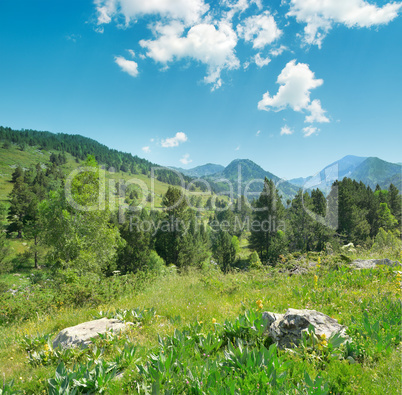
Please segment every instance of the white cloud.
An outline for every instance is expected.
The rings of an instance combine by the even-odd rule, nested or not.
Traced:
[[[311,113],[311,115],[306,116],[305,121],[305,122],[312,123],[316,122],[321,123],[326,123],[330,122],[328,118],[324,115],[326,111],[322,109],[320,100],[317,99],[312,101],[310,105],[309,104],[308,109]]]
[[[303,63],[296,64],[296,60],[291,60],[281,72],[277,79],[277,83],[280,84],[277,94],[271,97],[269,92],[264,93],[262,100],[258,104],[258,109],[268,111],[272,109],[275,111],[280,111],[289,107],[295,111],[300,112],[304,110],[309,111],[310,115],[306,116],[306,122],[329,122],[328,118],[324,116],[325,111],[321,108],[321,104],[319,100],[314,100],[311,104],[310,96],[311,90],[323,85],[323,79],[315,79],[315,74],[311,71],[308,65]]]
[[[286,125],[281,128],[280,135],[290,135],[294,133],[294,130],[291,129]]]
[[[135,59],[135,52],[131,49],[128,50],[128,51],[133,59],[134,57]]]
[[[353,27],[368,27],[386,24],[396,18],[402,6],[402,2],[394,2],[386,4],[381,7],[363,0],[296,0],[290,0],[290,7],[289,16],[294,16],[298,22],[306,24],[304,31],[304,39],[307,44],[313,44],[321,47],[322,41],[334,24],[338,23],[343,24],[350,28]]]
[[[188,138],[185,133],[181,132],[177,132],[175,136],[175,137],[165,139],[161,141],[161,145],[166,148],[175,147],[182,143],[186,142],[188,139]]]
[[[260,11],[262,8],[261,0],[221,0],[221,2],[222,6],[227,7],[231,10],[225,13],[224,19],[228,21],[231,21],[236,14],[245,12],[251,5],[255,4],[258,8]]]
[[[200,17],[208,11],[209,7],[203,0],[95,0],[95,4],[98,12],[98,24],[109,24],[113,18],[121,16],[125,18],[125,23],[128,24],[140,17],[146,15],[158,15],[164,18],[182,20],[187,24],[191,24],[200,20]]]
[[[255,54],[254,60],[256,64],[259,68],[261,68],[267,65],[271,62],[271,59],[268,57],[266,58],[262,58],[260,53],[259,52],[256,56]]]
[[[306,126],[308,127],[303,128],[304,137],[308,137],[314,134],[318,134],[320,130],[320,129],[310,126]]]
[[[258,136],[262,133],[261,132],[259,129],[256,134],[256,136]]]
[[[142,147],[142,151],[146,153],[150,153],[151,151],[149,146],[144,146],[146,147]]]
[[[222,69],[233,69],[238,68],[240,63],[235,54],[234,49],[237,43],[237,36],[229,24],[223,22],[219,23],[218,28],[213,25],[204,23],[193,26],[188,32],[187,35],[183,35],[185,30],[183,25],[177,22],[173,22],[167,25],[157,24],[154,30],[160,36],[154,40],[141,40],[140,45],[147,50],[147,56],[167,66],[168,63],[176,59],[191,58],[207,65],[207,74],[203,81],[214,84],[214,88],[219,88],[222,83],[220,76]]]
[[[152,138],[151,137],[150,142],[154,142],[155,140],[156,139]]]
[[[128,60],[121,56],[116,56],[115,59],[115,63],[117,63],[123,71],[127,73],[133,77],[136,77],[138,74],[138,64],[134,61]]]
[[[192,162],[191,158],[190,160],[190,155],[188,154],[186,154],[183,156],[184,157],[180,159],[180,162],[185,165],[186,165]]]
[[[282,31],[278,28],[276,23],[274,17],[267,12],[265,13],[247,18],[242,24],[237,26],[237,31],[240,37],[244,39],[247,42],[253,42],[253,48],[259,49],[263,48],[267,45],[270,44],[276,40],[282,35]]]
[[[289,48],[284,45],[281,45],[277,48],[271,49],[269,53],[270,53],[271,56],[275,57],[280,56],[285,50],[289,50],[287,49]]]
[[[240,146],[237,146],[235,149],[235,151],[239,151],[240,150]]]

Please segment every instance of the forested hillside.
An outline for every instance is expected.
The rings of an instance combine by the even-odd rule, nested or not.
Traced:
[[[179,176],[177,173],[166,168],[158,169],[160,166],[128,153],[124,153],[107,147],[89,138],[78,135],[73,135],[61,133],[56,134],[32,130],[25,130],[17,131],[10,128],[0,126],[0,141],[8,144],[12,143],[18,146],[22,152],[28,146],[34,147],[40,150],[48,151],[53,150],[70,154],[76,158],[77,162],[84,160],[89,155],[93,155],[99,164],[106,167],[107,169],[112,168],[117,172],[122,172],[134,174],[142,174],[149,177],[151,174],[151,169],[155,167],[154,174],[157,180],[172,185],[187,185],[192,179],[187,176]],[[194,186],[205,190],[205,184],[195,182]]]

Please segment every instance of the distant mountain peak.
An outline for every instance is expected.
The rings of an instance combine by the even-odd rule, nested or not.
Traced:
[[[383,188],[387,188],[392,182],[400,191],[402,186],[402,178],[401,171],[402,167],[398,164],[388,162],[376,157],[362,157],[351,155],[347,155],[341,159],[332,163],[327,166],[314,176],[303,178],[298,178],[290,180],[291,183],[300,187],[309,188],[318,188],[325,192],[329,192],[332,184],[336,179],[341,180],[346,177],[362,182],[373,188],[378,184]]]

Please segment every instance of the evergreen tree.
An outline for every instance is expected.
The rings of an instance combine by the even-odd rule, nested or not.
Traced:
[[[388,195],[388,204],[392,214],[398,222],[399,226],[399,230],[401,230],[402,211],[401,210],[401,201],[402,197],[397,188],[391,183],[388,190],[389,194]]]
[[[28,210],[30,210],[32,200],[36,197],[34,195],[30,190],[29,185],[25,183],[23,177],[17,178],[12,191],[10,195],[10,206],[8,216],[7,218],[9,222],[7,229],[9,233],[16,232],[18,238],[21,238],[24,227],[28,218]]]
[[[251,229],[251,234],[249,239],[251,248],[257,251],[263,263],[276,261],[281,253],[283,253],[286,243],[285,237],[282,231],[278,230],[281,222],[284,218],[284,208],[273,181],[265,178],[263,190],[255,204]]]
[[[148,221],[149,217],[144,209],[141,213],[136,213],[131,217],[130,222],[126,221],[120,228],[120,235],[125,240],[125,244],[119,249],[117,263],[117,269],[119,270],[124,274],[130,272],[136,272],[140,270],[146,270],[147,265],[152,244],[151,232],[146,232],[142,226],[143,221]]]
[[[159,230],[157,240],[156,246],[158,254],[165,260],[167,264],[172,264],[179,265],[178,261],[180,248],[180,239],[184,232],[183,225],[185,225],[188,218],[187,204],[180,189],[173,187],[169,187],[168,190],[163,198],[162,203],[164,207],[164,213],[165,227]]]
[[[289,217],[292,234],[290,241],[290,246],[291,250],[305,252],[313,249],[313,240],[314,236],[313,231],[313,220],[305,208],[312,209],[312,203],[308,192],[303,193],[301,189],[299,191],[292,201],[289,211]]]
[[[228,272],[231,266],[235,263],[236,257],[236,252],[235,247],[232,242],[232,238],[229,233],[222,230],[219,230],[215,239],[213,243],[213,255],[216,261],[221,268],[224,273]]]

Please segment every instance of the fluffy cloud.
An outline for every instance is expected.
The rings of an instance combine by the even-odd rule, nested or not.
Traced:
[[[277,48],[271,49],[270,51],[270,55],[274,57],[280,56],[285,50],[289,50],[287,49],[289,48],[284,45],[281,45]]]
[[[188,139],[185,133],[181,132],[177,132],[175,136],[174,137],[165,139],[161,141],[161,145],[166,148],[175,147],[182,143],[186,142]]]
[[[203,0],[94,0],[98,14],[98,24],[107,24],[111,22],[112,18],[120,16],[124,17],[126,25],[144,15],[158,15],[162,17],[181,20],[188,24],[198,21],[203,14],[208,11],[209,7]]]
[[[310,99],[311,90],[323,85],[323,79],[315,79],[315,74],[311,71],[308,65],[303,63],[296,64],[296,60],[291,60],[285,67],[277,78],[277,82],[280,86],[276,95],[272,96],[267,92],[263,95],[263,99],[258,104],[258,109],[268,111],[272,109],[276,111],[280,111],[289,107],[295,111],[301,111],[305,110],[310,112],[305,121],[308,122],[329,122],[328,118],[324,115],[325,111],[321,108],[321,104],[319,100],[314,100],[312,103]]]
[[[185,165],[186,165],[192,162],[191,158],[190,160],[190,156],[189,154],[185,154],[180,160],[181,163]]]
[[[318,99],[312,101],[310,105],[309,104],[308,109],[311,113],[310,115],[306,116],[305,121],[305,122],[312,123],[316,122],[321,123],[328,123],[329,119],[324,115],[326,111],[322,109],[320,100],[316,100]]]
[[[150,153],[151,151],[149,146],[146,146],[142,148],[142,151],[145,153]]]
[[[265,58],[262,58],[260,53],[259,52],[256,56],[255,54],[254,60],[257,66],[261,68],[267,65],[271,62],[271,59],[269,57]]]
[[[381,7],[363,0],[308,0],[290,0],[290,7],[289,16],[294,16],[298,22],[306,24],[304,31],[304,39],[307,44],[314,44],[320,47],[324,38],[333,25],[337,23],[343,24],[349,27],[369,27],[388,23],[397,17],[402,4],[394,2],[386,4]]]
[[[294,130],[291,129],[286,125],[281,128],[280,135],[290,135],[294,133]]]
[[[253,48],[258,49],[264,48],[266,45],[270,44],[276,40],[282,35],[282,31],[278,28],[274,18],[267,11],[265,13],[247,18],[242,24],[237,26],[237,31],[240,37],[244,39],[247,42],[253,42]]]
[[[233,69],[238,68],[240,63],[235,54],[234,49],[237,43],[237,37],[230,24],[223,22],[219,24],[217,29],[214,25],[204,23],[193,26],[185,36],[184,32],[185,30],[183,25],[177,22],[173,22],[168,25],[158,24],[155,28],[155,33],[160,36],[154,40],[141,40],[140,45],[147,50],[147,56],[166,65],[171,61],[186,58],[191,58],[207,65],[207,75],[204,79],[205,82],[214,84],[214,88],[220,87],[222,83],[220,76],[222,69]]]
[[[128,60],[121,56],[116,56],[115,59],[115,63],[117,63],[123,71],[127,73],[133,77],[136,77],[138,74],[138,64],[134,61]]]
[[[315,127],[310,126],[303,128],[304,137],[308,137],[314,134],[318,134],[320,130],[321,129],[319,129]]]
[[[229,10],[224,17],[225,20],[230,21],[232,20],[234,16],[238,13],[240,14],[246,11],[251,5],[256,4],[259,10],[263,9],[262,8],[261,0],[221,0],[222,7],[223,6],[229,8]]]

